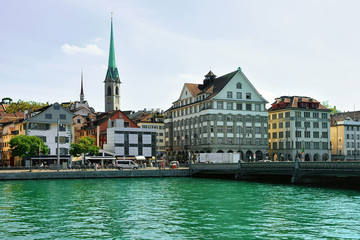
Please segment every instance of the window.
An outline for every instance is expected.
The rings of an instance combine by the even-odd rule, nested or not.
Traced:
[[[322,149],[324,150],[328,149],[328,145],[327,142],[322,142]]]
[[[252,128],[250,127],[246,127],[246,132],[247,134],[251,134],[251,132]]]
[[[236,85],[237,90],[238,89],[242,89],[242,85],[239,81]]]
[[[233,110],[233,103],[228,102],[227,105],[227,110]]]
[[[310,122],[304,122],[304,127],[306,128],[310,128]]]
[[[232,115],[227,115],[226,117],[227,121],[232,121]]]
[[[295,112],[295,117],[301,117],[301,112]]]
[[[66,131],[66,125],[64,124],[59,124],[59,131]]]
[[[221,126],[217,126],[217,132],[219,133],[223,133],[223,127]]]
[[[286,131],[286,138],[290,138],[290,131]]]
[[[310,112],[304,112],[304,117],[306,118],[310,118]]]
[[[223,142],[223,137],[218,137],[217,139],[219,144],[222,144]]]
[[[65,120],[66,119],[66,115],[64,114],[60,114],[59,118],[60,116],[60,119]]]
[[[313,118],[319,118],[319,113],[313,113]]]
[[[272,124],[272,129],[277,129],[277,124],[275,123]]]
[[[236,119],[237,122],[241,122],[242,121],[242,117],[241,116],[237,116]]]
[[[283,137],[283,132],[279,132],[279,138],[283,138],[284,136]]]
[[[279,149],[283,149],[283,142],[279,142]]]
[[[319,122],[313,122],[313,128],[319,128]]]
[[[255,104],[255,111],[260,111],[260,104]]]
[[[310,134],[311,136],[310,131],[305,131],[304,135],[305,133],[305,138],[310,138]]]
[[[60,110],[60,106],[58,105],[54,105],[54,110]]]
[[[279,128],[283,128],[283,122],[280,122],[278,125]]]
[[[45,119],[52,119],[52,114],[45,114]]]
[[[251,122],[252,120],[251,116],[246,116],[246,122]]]
[[[302,125],[300,121],[296,121],[295,123],[295,127],[301,127]]]
[[[247,111],[251,111],[251,104],[246,104],[246,109]]]
[[[81,123],[81,119],[77,119],[77,123]]]
[[[328,136],[328,132],[322,132],[322,138],[327,138]]]
[[[261,144],[261,140],[259,139],[255,139],[255,145],[260,145]]]
[[[277,132],[273,132],[272,134],[272,138],[275,139],[277,138]]]
[[[221,115],[217,115],[217,121],[223,121],[223,116]]]
[[[289,118],[290,116],[290,112],[285,112],[285,118]]]
[[[239,103],[237,104],[236,105],[236,109],[238,110],[242,110],[242,105],[243,104]]]
[[[301,131],[295,131],[295,135],[297,138],[301,137],[302,133],[301,135]]]
[[[322,128],[327,128],[327,123],[325,122],[322,123]]]
[[[237,126],[236,128],[236,132],[239,133],[243,132],[242,131],[242,127],[241,126]]]
[[[59,142],[60,144],[69,143],[69,137],[61,136],[59,138]],[[55,138],[55,142],[57,142],[58,138],[56,136]]]
[[[259,127],[255,127],[255,132],[256,134],[260,134],[261,132],[261,128]]]
[[[277,149],[277,142],[273,142],[273,149]]]
[[[318,131],[314,131],[313,134],[313,138],[319,138],[319,132]]]
[[[329,117],[328,116],[327,113],[322,113],[321,116],[321,118],[325,119]]]
[[[242,93],[241,92],[237,92],[236,95],[237,100],[238,99],[242,99]]]
[[[227,133],[232,133],[233,129],[232,126],[228,126],[227,129]]]
[[[38,123],[29,123],[29,129],[32,130],[49,130],[50,128],[50,124]]]
[[[272,119],[277,119],[277,114],[272,114]]]
[[[119,89],[117,85],[115,89],[115,94],[118,95],[119,95]],[[187,92],[186,93],[187,95]]]
[[[112,87],[108,86],[107,91],[107,95],[110,96],[111,96],[111,88]]]
[[[223,102],[217,102],[217,109],[223,109]]]
[[[311,149],[311,143],[309,142],[305,142],[305,149]]]
[[[228,138],[227,140],[227,144],[233,144],[233,139],[232,138]]]
[[[283,113],[279,113],[279,119],[282,119],[283,117]]]
[[[314,149],[317,150],[319,149],[319,142],[314,142]]]
[[[251,93],[246,93],[246,99],[251,99]]]
[[[286,128],[289,128],[290,126],[290,122],[286,122],[285,125]]]
[[[233,96],[232,92],[228,91],[227,94],[227,98],[233,98]]]

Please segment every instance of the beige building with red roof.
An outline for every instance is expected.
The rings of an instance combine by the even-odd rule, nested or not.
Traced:
[[[241,153],[242,159],[246,161],[251,161],[264,159],[268,144],[267,135],[267,111],[265,106],[267,102],[259,93],[244,74],[240,67],[237,70],[217,78],[211,71],[206,74],[202,84],[185,83],[179,97],[166,112],[167,116],[165,120],[165,147],[170,158],[175,156],[176,159],[183,160],[188,159],[189,153],[193,154],[209,152],[215,153],[218,152],[237,152]]]
[[[269,155],[272,161],[292,161],[298,158],[304,161],[324,161],[331,160],[330,125],[330,110],[325,107],[313,98],[301,96],[283,96],[276,99],[272,106],[268,111],[269,117]]]

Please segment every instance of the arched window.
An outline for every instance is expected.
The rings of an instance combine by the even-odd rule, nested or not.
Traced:
[[[115,91],[115,95],[119,95],[119,90],[118,86],[116,86]]]
[[[111,88],[112,87],[108,86],[107,91],[107,95],[110,96],[111,94]]]
[[[236,85],[237,90],[238,89],[242,89],[242,85],[239,81]]]

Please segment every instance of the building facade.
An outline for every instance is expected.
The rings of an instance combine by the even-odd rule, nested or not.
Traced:
[[[348,112],[346,113],[334,114],[330,130],[331,132],[331,139],[332,149],[331,154],[333,160],[356,160],[360,158],[360,122],[355,120],[357,115],[353,112]]]
[[[216,77],[211,71],[206,75],[203,84],[197,84],[185,83],[180,95],[179,99],[174,102],[171,108],[166,111],[167,118],[165,120],[165,147],[168,155],[179,160],[185,160],[193,154],[208,152],[237,152],[241,153],[241,158],[246,161],[251,161],[264,159],[268,142],[267,137],[268,131],[267,127],[268,121],[266,108],[265,106],[267,102],[258,92],[244,74],[240,67],[237,70],[220,77]]]
[[[60,155],[66,157],[70,157],[69,153],[70,145],[73,133],[72,132],[73,114],[58,103],[55,103],[36,112],[26,113],[24,122],[26,126],[26,135],[32,136],[36,136],[43,140],[45,144],[49,147],[50,151],[49,155],[56,156],[58,151],[57,146],[57,141],[59,141],[59,147]],[[59,128],[59,138],[58,140],[57,133]]]
[[[109,125],[107,129],[107,142],[103,146],[103,150],[110,152],[115,153],[115,156],[144,156],[148,158],[155,156],[156,152],[156,129],[133,128],[129,128],[124,126],[124,119],[117,119],[113,122],[109,121]]]
[[[323,106],[316,100],[310,97],[292,96],[283,96],[276,99],[272,106],[268,111],[269,117],[269,152],[270,158],[274,161],[292,161],[298,158],[304,161],[324,161],[331,160],[330,124],[330,110]]]

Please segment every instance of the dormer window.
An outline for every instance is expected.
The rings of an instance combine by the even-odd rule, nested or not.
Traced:
[[[237,90],[238,89],[242,89],[242,85],[239,81],[236,85]]]

